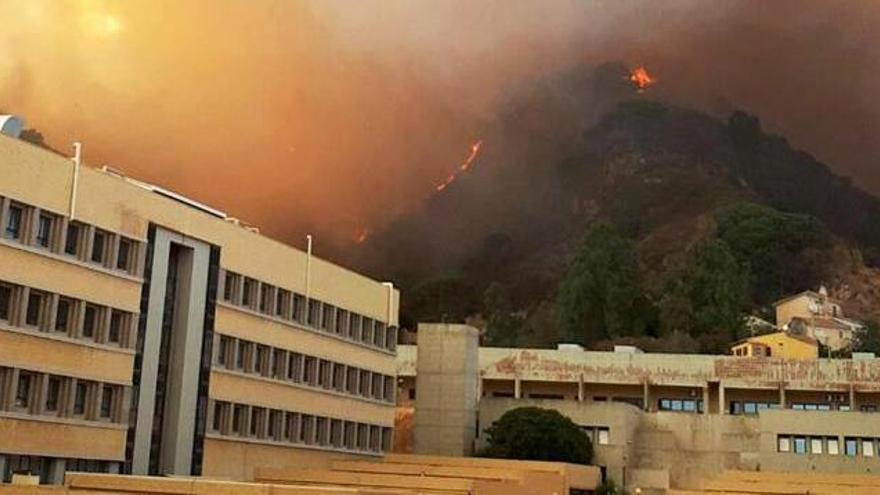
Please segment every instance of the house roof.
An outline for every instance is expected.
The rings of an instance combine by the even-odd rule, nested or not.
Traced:
[[[814,291],[808,290],[781,299],[773,303],[774,307],[804,296],[808,296],[817,299],[822,299],[823,297],[827,300],[835,303],[840,304],[840,301],[836,299],[829,296],[824,296]]]
[[[769,336],[782,334],[790,338],[812,345],[818,345],[818,341],[810,337],[806,336],[797,335],[782,331],[771,333],[746,338],[732,344],[731,347],[736,347],[746,343],[760,344],[766,346],[768,345],[762,341],[763,338]]]

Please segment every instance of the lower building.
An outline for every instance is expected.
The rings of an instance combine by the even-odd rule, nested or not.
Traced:
[[[595,462],[604,467],[606,475],[631,488],[692,488],[725,470],[849,473],[874,473],[880,470],[880,359],[806,359],[641,353],[623,348],[618,352],[591,352],[569,345],[556,349],[479,348],[477,330],[461,325],[419,325],[418,345],[398,348],[399,408],[412,411],[412,444],[396,446],[420,454],[466,455],[485,445],[484,429],[506,412],[516,407],[533,406],[556,409],[581,426],[594,443]],[[408,438],[407,432],[399,431],[400,438]]]

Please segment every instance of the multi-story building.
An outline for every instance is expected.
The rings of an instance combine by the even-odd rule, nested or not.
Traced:
[[[702,480],[726,470],[847,473],[876,473],[880,468],[880,359],[812,359],[640,353],[623,347],[617,352],[591,352],[570,344],[554,349],[479,348],[477,330],[460,325],[419,325],[418,345],[398,347],[399,401],[407,424],[412,424],[412,433],[397,431],[398,439],[412,438],[410,445],[395,445],[401,450],[424,454],[466,455],[485,445],[484,430],[508,410],[526,405],[557,409],[581,426],[593,441],[596,462],[615,480],[640,489],[696,488]]]
[[[185,475],[198,474],[236,478],[249,478],[254,466],[310,466],[332,458],[378,456],[390,446],[394,411],[398,292],[390,284],[378,282],[271,239],[216,210],[170,192],[105,169],[101,171],[11,137],[0,135],[0,482],[17,470],[40,473],[45,481],[59,481],[66,470]]]

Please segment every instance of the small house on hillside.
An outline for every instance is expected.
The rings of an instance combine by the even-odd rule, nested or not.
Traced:
[[[821,287],[818,292],[806,291],[783,299],[774,303],[778,328],[785,330],[791,335],[807,337],[813,339],[835,351],[849,348],[853,344],[858,332],[864,327],[861,323],[844,317],[840,302],[829,297],[825,287]]]
[[[748,338],[731,345],[731,355],[745,357],[777,357],[789,359],[818,359],[818,342],[814,339],[799,335],[792,335],[782,331]]]

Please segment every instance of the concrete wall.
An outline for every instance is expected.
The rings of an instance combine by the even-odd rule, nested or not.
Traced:
[[[416,387],[418,391],[415,402],[416,413],[414,420],[414,450],[416,454],[470,455],[473,451],[473,442],[476,432],[477,399],[479,375],[477,359],[478,339],[478,329],[462,325],[442,324],[419,324],[419,354]]]

